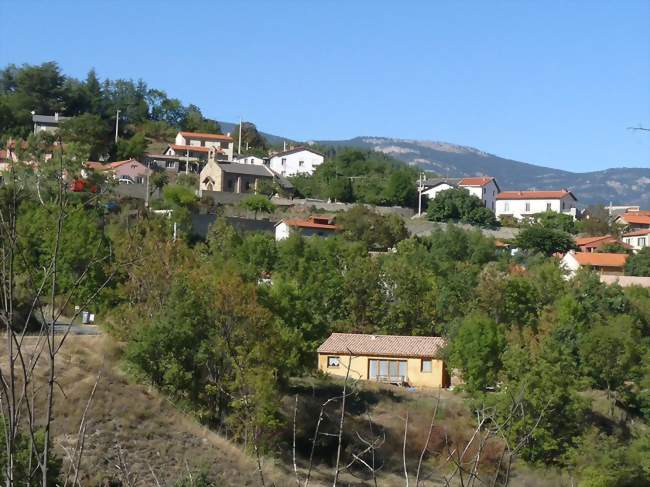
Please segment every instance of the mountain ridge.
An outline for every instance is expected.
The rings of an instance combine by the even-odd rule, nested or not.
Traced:
[[[351,147],[382,152],[409,165],[447,177],[494,176],[497,180],[501,190],[520,190],[571,189],[578,198],[581,207],[596,204],[637,205],[650,210],[650,168],[620,167],[613,167],[601,170],[582,172],[574,172],[502,157],[474,147],[441,141],[431,140],[406,139],[393,137],[364,135],[348,139],[331,140],[323,139],[306,142],[337,148]],[[272,144],[280,144],[284,141],[296,142],[292,139],[259,131]],[[225,131],[231,131],[238,125],[230,122],[219,122]]]
[[[361,136],[344,140],[320,140],[315,142],[323,145],[337,147],[355,147],[382,152],[410,165],[448,177],[495,176],[502,190],[519,190],[567,188],[574,191],[583,206],[594,204],[636,204],[646,208],[650,207],[650,168],[638,168],[618,167],[580,173],[557,169],[501,157],[473,147],[439,141],[394,138],[392,137]]]

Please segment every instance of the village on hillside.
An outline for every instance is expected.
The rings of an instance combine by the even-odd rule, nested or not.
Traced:
[[[573,187],[502,187],[496,176],[479,172],[442,175],[396,159],[381,151],[264,136],[251,121],[232,125],[204,117],[200,110],[133,81],[99,82],[92,70],[85,82],[63,84],[88,111],[22,111],[10,119],[11,130],[0,134],[0,317],[9,339],[0,359],[22,373],[14,382],[0,379],[8,460],[0,454],[0,468],[52,485],[141,486],[308,485],[412,485],[573,486],[576,479],[597,487],[650,485],[650,366],[650,208],[625,200],[585,205]],[[120,98],[140,89],[139,113],[120,115],[138,105]],[[6,85],[21,72],[14,66],[3,73]],[[56,64],[32,68],[37,72],[59,71]],[[617,481],[599,483],[614,470]],[[610,450],[618,455],[615,469],[609,461]]]

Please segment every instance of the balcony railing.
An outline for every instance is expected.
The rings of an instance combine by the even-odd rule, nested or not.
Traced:
[[[400,375],[395,376],[391,375],[378,375],[373,379],[378,382],[394,384],[401,386],[408,384],[408,377]]]

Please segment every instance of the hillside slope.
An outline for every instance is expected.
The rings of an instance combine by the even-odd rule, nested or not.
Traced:
[[[502,190],[568,188],[575,192],[581,205],[598,204],[637,204],[645,208],[650,208],[650,168],[616,168],[584,173],[577,173],[544,167],[504,158],[469,147],[439,142],[376,137],[358,137],[347,140],[330,140],[318,141],[323,145],[356,147],[380,151],[396,158],[406,163],[443,176],[456,177],[482,175],[490,175],[496,177]]]
[[[127,464],[133,486],[172,485],[190,472],[196,477],[197,472],[205,472],[220,485],[229,486],[260,485],[254,460],[224,438],[197,423],[192,417],[182,414],[164,396],[142,385],[133,383],[119,370],[119,348],[110,338],[99,336],[70,336],[61,351],[57,373],[57,383],[62,387],[56,392],[53,427],[55,451],[64,459],[66,450],[73,450],[81,416],[99,371],[102,373],[93,402],[87,416],[88,422],[84,454],[81,465],[81,485],[109,485],[104,482],[122,479],[118,465]],[[288,485],[287,478],[272,465],[263,466],[267,479],[279,485]],[[39,378],[45,381],[45,368],[37,370]],[[3,366],[6,359],[3,349],[1,358]]]

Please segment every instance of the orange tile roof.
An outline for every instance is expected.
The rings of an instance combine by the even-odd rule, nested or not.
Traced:
[[[494,180],[494,177],[475,177],[471,178],[464,178],[459,181],[459,186],[484,186],[488,184]]]
[[[560,199],[570,194],[577,202],[577,198],[569,191],[565,190],[560,190],[558,191],[512,191],[502,192],[497,195],[496,199],[502,200],[507,199],[513,200],[526,199]]]
[[[209,147],[195,146],[184,145],[170,144],[170,147],[177,151],[203,152],[207,153],[211,150],[210,149]]]
[[[640,236],[649,235],[650,233],[650,228],[648,229],[642,229],[626,233],[622,236],[627,237]]]
[[[577,246],[585,246],[593,243],[600,242],[606,240],[616,240],[610,235],[606,235],[602,236],[580,237],[575,239]],[[601,242],[604,243],[606,242]]]
[[[308,228],[321,229],[334,230],[338,230],[338,226],[335,224],[316,223],[311,219],[302,220],[304,219],[287,219],[282,221],[284,223],[291,227]]]
[[[443,337],[378,335],[342,333],[332,333],[318,349],[318,353],[349,355],[381,356],[390,357],[421,357],[426,358],[439,356],[441,351],[448,344]]]
[[[128,163],[134,163],[142,164],[135,159],[130,159],[126,160],[118,161],[107,163],[92,161],[88,161],[84,164],[87,168],[95,170],[108,170],[115,169]]]
[[[601,267],[623,267],[628,259],[628,254],[607,253],[587,252],[577,252],[573,255],[580,265],[587,265]]]
[[[631,213],[625,213],[619,217],[624,221],[629,224],[643,224],[650,225],[650,216],[642,215]]]
[[[180,133],[183,137],[190,138],[205,139],[218,140],[233,141],[233,138],[227,135],[220,134],[202,133],[186,132],[188,131],[181,131]]]

